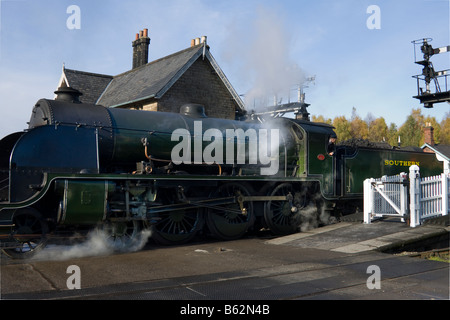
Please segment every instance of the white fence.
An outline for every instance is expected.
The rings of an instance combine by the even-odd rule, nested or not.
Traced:
[[[364,182],[364,223],[370,223],[374,218],[386,216],[395,216],[400,217],[402,221],[409,220],[411,227],[415,227],[421,224],[423,220],[434,217],[449,214],[450,192],[450,175],[446,174],[430,177],[420,178],[419,166],[413,165],[409,171],[409,181],[406,173],[391,177],[385,176],[378,179],[366,179]]]

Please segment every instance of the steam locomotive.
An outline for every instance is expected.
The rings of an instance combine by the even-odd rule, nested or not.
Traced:
[[[277,118],[262,122],[249,119],[243,121],[207,118],[201,105],[190,104],[182,106],[179,114],[110,108],[80,102],[76,90],[68,88],[59,91],[56,100],[40,99],[34,107],[27,130],[9,135],[0,140],[0,244],[6,254],[15,258],[26,258],[43,248],[51,235],[97,228],[104,230],[112,240],[127,246],[132,244],[142,230],[150,228],[153,240],[163,244],[178,244],[191,240],[200,232],[207,232],[217,238],[227,240],[240,238],[250,230],[268,229],[275,234],[296,233],[303,222],[326,224],[333,218],[362,208],[363,179],[407,172],[409,165],[418,164],[425,175],[441,173],[441,163],[431,154],[401,150],[335,145],[336,136],[332,126],[303,119]]]

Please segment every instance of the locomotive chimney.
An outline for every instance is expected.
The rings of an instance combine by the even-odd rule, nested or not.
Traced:
[[[149,49],[150,39],[148,36],[148,29],[144,29],[137,33],[136,35],[136,39],[132,42],[133,52],[133,59],[132,68],[134,69],[148,63],[148,55]]]
[[[430,125],[432,124],[428,122],[425,127],[424,130],[424,142],[431,146],[433,146],[435,145],[434,136],[434,128]]]
[[[55,100],[68,102],[77,103],[81,103],[81,102],[79,98],[82,94],[81,92],[73,88],[69,87],[59,87],[57,91],[53,92],[57,95],[56,96]]]

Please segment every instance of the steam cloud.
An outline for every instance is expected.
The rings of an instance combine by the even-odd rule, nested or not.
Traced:
[[[151,234],[150,230],[142,230],[129,244],[125,245],[119,241],[113,243],[106,232],[96,229],[88,233],[86,241],[72,245],[51,245],[36,254],[33,258],[33,260],[56,260],[60,261],[77,258],[93,256],[102,256],[111,254],[115,252],[132,252],[141,250],[147,242]]]
[[[326,211],[324,206],[317,207],[316,202],[321,200],[321,194],[316,192],[312,197],[310,202],[304,207],[299,210],[292,218],[294,224],[298,226],[298,231],[304,232],[310,230],[318,228],[321,225],[327,225],[332,224],[336,222],[334,218]],[[305,189],[300,193],[300,197],[304,197],[303,196],[307,190]]]
[[[300,210],[300,212],[294,218],[298,225],[299,231],[303,232],[317,228],[321,225],[327,225],[332,223],[330,220],[330,215],[322,208],[319,213],[315,204],[311,204],[306,207]]]
[[[254,21],[250,36],[247,37],[248,42],[241,42],[243,37],[230,37],[228,51],[225,55],[236,59],[236,51],[243,55],[239,56],[242,62],[244,74],[241,74],[240,77],[251,83],[252,87],[245,95],[245,103],[248,110],[263,111],[262,108],[274,105],[274,102],[279,103],[284,99],[290,96],[290,91],[295,87],[305,82],[306,76],[300,67],[290,58],[292,36],[286,25],[288,20],[275,10],[260,6],[257,11],[257,15]],[[242,30],[237,30],[235,26],[233,34],[243,34]],[[283,103],[287,103],[286,99]]]

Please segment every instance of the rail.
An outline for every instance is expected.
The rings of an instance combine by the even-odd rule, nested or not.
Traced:
[[[396,216],[401,218],[402,222],[409,220],[410,227],[415,227],[422,224],[424,220],[435,217],[449,214],[450,206],[450,174],[443,174],[435,176],[420,178],[420,168],[415,165],[410,167],[409,171],[409,180],[406,173],[390,177],[386,176],[376,179],[371,178],[364,181],[364,223],[369,224],[374,219],[386,216]]]

